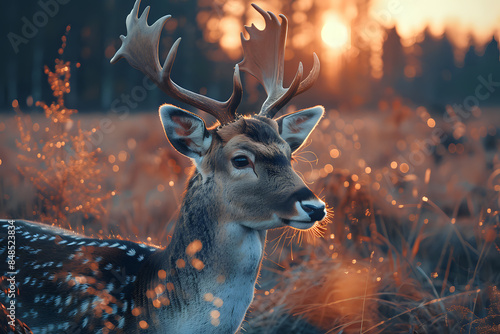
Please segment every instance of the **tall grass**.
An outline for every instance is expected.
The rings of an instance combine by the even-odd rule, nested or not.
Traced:
[[[324,238],[315,244],[304,244],[294,250],[287,240],[270,238],[268,249],[282,250],[268,255],[257,296],[245,327],[247,333],[439,333],[497,333],[500,328],[500,318],[497,287],[500,282],[500,256],[499,181],[498,129],[488,123],[495,111],[483,111],[483,118],[471,120],[463,135],[456,139],[451,133],[452,143],[436,142],[431,153],[419,165],[405,166],[404,156],[419,149],[414,143],[426,139],[430,130],[426,123],[432,115],[420,106],[401,123],[395,122],[397,111],[376,116],[370,111],[358,114],[352,118],[330,111],[329,123],[320,127],[308,149],[316,152],[319,167],[305,167],[303,174],[335,209],[335,217]],[[358,122],[358,131],[344,128]],[[488,134],[476,137],[477,132],[486,130]],[[439,127],[449,130],[435,117]],[[458,144],[463,145],[459,154],[455,150]],[[294,261],[290,261],[292,251]]]
[[[313,190],[323,198],[334,211],[333,221],[315,230],[325,236],[299,234],[285,230],[271,231],[255,300],[242,332],[251,333],[497,333],[500,329],[500,297],[497,286],[500,282],[499,198],[500,186],[499,125],[495,121],[498,109],[476,110],[472,118],[459,124],[450,124],[440,119],[440,115],[421,107],[408,106],[399,99],[380,102],[383,108],[346,113],[331,109],[314,134],[307,148],[296,157],[294,165]],[[0,139],[4,144],[0,149],[0,216],[40,220],[82,230],[87,234],[121,237],[166,245],[173,227],[189,164],[168,145],[156,113],[131,115],[124,120],[108,115],[116,128],[95,148],[85,145],[87,135],[98,130],[99,114],[81,115],[65,106],[64,96],[69,92],[70,63],[57,59],[54,71],[45,68],[56,102],[49,104],[39,103],[44,115],[22,115],[16,100],[17,115],[0,119]],[[435,127],[447,134],[446,140],[433,138]],[[424,152],[417,164],[409,161],[419,152]],[[431,146],[421,147],[432,139]]]

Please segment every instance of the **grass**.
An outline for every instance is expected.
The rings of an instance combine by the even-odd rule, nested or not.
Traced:
[[[497,287],[500,282],[499,206],[500,172],[498,108],[476,108],[470,118],[449,123],[439,114],[422,107],[408,107],[398,99],[383,102],[377,110],[339,111],[330,108],[305,149],[296,156],[294,165],[313,190],[325,200],[334,212],[333,221],[322,227],[323,237],[283,230],[271,231],[256,296],[242,331],[248,333],[497,333],[500,328],[500,297]],[[46,113],[33,113],[28,116],[13,112],[0,119],[0,217],[53,221],[62,226],[100,237],[114,236],[166,245],[173,228],[189,164],[168,145],[156,113],[130,114],[123,119],[112,115],[94,114],[80,115],[74,110],[61,121],[54,121],[65,108],[61,95],[55,94],[55,105],[40,104]],[[104,119],[112,125],[112,130],[105,133],[98,127]],[[64,79],[66,72],[57,74],[57,65],[52,76],[55,81]],[[61,61],[59,69],[71,66]],[[42,162],[37,154],[46,155]]]
[[[321,127],[309,148],[318,155],[318,167],[303,172],[306,178],[317,177],[313,186],[335,210],[335,218],[325,237],[315,245],[303,245],[292,262],[288,254],[269,254],[261,282],[262,291],[258,294],[246,328],[248,332],[282,333],[294,327],[295,332],[314,333],[432,333],[442,331],[452,333],[497,333],[500,327],[500,315],[498,307],[499,259],[499,232],[498,141],[497,128],[488,125],[495,110],[482,111],[481,116],[466,123],[466,132],[461,136],[448,135],[454,139],[449,143],[437,142],[431,153],[417,164],[406,166],[404,157],[419,149],[416,144],[431,136],[427,120],[431,115],[418,116],[424,109],[420,107],[408,114],[405,122],[394,124],[396,111],[380,115],[371,110],[350,116],[330,112],[330,123]],[[358,148],[350,149],[349,139],[345,140],[345,125],[357,123],[366,125],[357,132]],[[447,127],[435,116],[436,127]],[[285,242],[281,247],[287,253],[290,246]],[[336,161],[333,171],[326,165]],[[454,151],[459,143],[464,147],[458,152]],[[335,138],[329,141],[328,134],[334,134]]]

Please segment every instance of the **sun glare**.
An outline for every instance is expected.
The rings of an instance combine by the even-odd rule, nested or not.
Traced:
[[[343,23],[337,18],[331,15],[326,21],[322,29],[321,34],[322,39],[324,43],[326,43],[329,47],[334,48],[339,48],[347,46],[349,39],[349,32],[347,26]]]

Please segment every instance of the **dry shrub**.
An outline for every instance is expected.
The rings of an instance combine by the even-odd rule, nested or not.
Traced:
[[[103,203],[113,195],[115,191],[106,191],[103,185],[104,177],[98,161],[99,148],[93,150],[88,147],[86,138],[91,133],[82,130],[79,123],[75,125],[70,116],[78,111],[66,107],[64,98],[70,91],[70,62],[56,59],[54,72],[46,66],[45,69],[51,89],[56,100],[49,105],[44,102],[37,102],[37,106],[42,107],[47,121],[41,124],[32,122],[31,117],[22,113],[15,103],[14,106],[17,112],[17,126],[20,133],[20,139],[17,143],[17,147],[21,152],[18,156],[19,161],[18,170],[33,185],[39,200],[33,209],[34,218],[43,222],[61,224],[67,226],[82,226],[85,221],[91,219],[97,220],[102,218],[106,212]],[[59,53],[62,57],[66,43],[66,36],[62,36],[62,43]]]

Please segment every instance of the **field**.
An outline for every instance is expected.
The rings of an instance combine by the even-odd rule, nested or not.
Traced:
[[[255,299],[245,323],[243,333],[432,333],[497,333],[500,328],[500,294],[497,288],[500,282],[499,196],[500,190],[500,122],[496,108],[476,108],[466,116],[454,114],[450,109],[440,113],[394,100],[381,102],[377,108],[355,111],[327,109],[327,114],[309,140],[308,145],[296,155],[294,165],[309,185],[335,212],[322,237],[290,230],[278,230],[269,232],[266,253]],[[55,113],[46,118],[41,112],[24,115],[20,111],[5,113],[0,117],[0,217],[40,220],[99,237],[111,236],[166,246],[173,229],[190,163],[171,148],[164,135],[157,113],[153,111],[128,115],[84,114],[66,115],[63,122],[54,122]]]
[[[175,39],[183,37],[173,72],[174,81],[203,95],[221,94],[230,86],[233,69],[237,62],[244,73],[254,67],[276,69],[273,75],[290,83],[300,60],[309,74],[313,51],[321,58],[321,73],[314,87],[292,102],[307,107],[325,103],[325,116],[291,163],[305,182],[327,205],[329,217],[307,232],[286,228],[269,231],[255,297],[240,332],[248,334],[319,333],[500,333],[500,94],[500,57],[498,20],[493,1],[434,3],[377,0],[335,1],[298,0],[258,2],[266,10],[288,15],[290,31],[286,50],[266,58],[272,44],[250,48],[259,34],[250,28],[241,49],[240,26],[254,21],[259,14],[244,0],[220,1],[188,0],[153,3],[150,24],[158,17],[171,13],[169,21],[152,35],[163,36],[152,52],[163,62]],[[120,46],[119,35],[129,33],[133,15],[124,21],[131,6],[109,0],[82,4],[57,1],[33,1],[30,7],[11,2],[5,11],[10,45],[1,56],[5,81],[0,87],[0,219],[26,219],[58,226],[100,239],[118,238],[165,247],[170,243],[192,163],[173,149],[166,139],[155,105],[161,94],[123,60],[112,66],[108,63]],[[247,72],[243,76],[244,97],[240,112],[258,105],[265,93]],[[125,312],[137,318],[142,308],[130,302]],[[77,266],[69,253],[71,268],[64,273],[67,283]],[[103,334],[122,328],[108,321],[102,328]],[[171,304],[168,298],[151,302],[156,309]],[[213,309],[211,324],[218,327],[220,312]],[[57,52],[55,67],[41,67]],[[168,268],[163,268],[156,274],[165,284]],[[82,310],[90,304],[69,296]],[[89,320],[80,318],[69,315],[77,326]],[[278,31],[280,44],[286,40],[286,29]],[[160,283],[154,290],[159,296],[166,288]],[[268,66],[250,60],[262,56]],[[223,306],[222,298],[216,297],[212,305]],[[106,300],[107,314],[117,316]],[[112,292],[113,283],[97,292]],[[284,113],[295,111],[297,106],[289,104]],[[204,300],[211,302],[215,296],[207,292]],[[165,287],[172,292],[175,286],[169,281]],[[0,315],[8,310],[0,302]],[[0,280],[6,293],[5,275]],[[202,113],[208,124],[213,118]],[[64,30],[61,47],[56,46]],[[174,268],[185,268],[184,260]],[[7,248],[0,244],[0,256]]]

